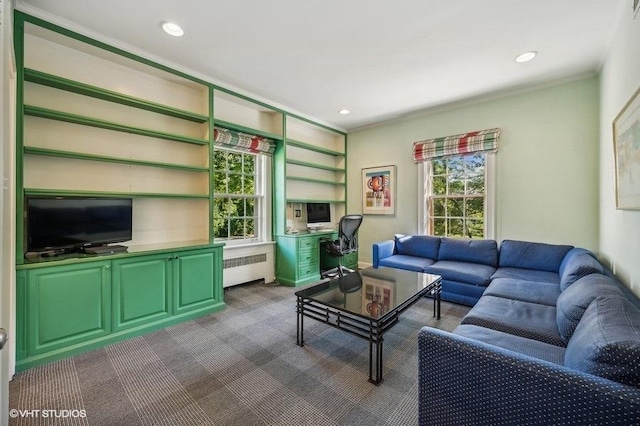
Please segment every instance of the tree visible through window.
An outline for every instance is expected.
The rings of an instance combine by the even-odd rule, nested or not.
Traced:
[[[216,148],[214,152],[214,209],[213,230],[215,239],[222,240],[257,239],[259,226],[261,206],[263,195],[259,192],[259,157],[255,154],[238,152]]]
[[[427,199],[428,231],[429,235],[456,237],[485,238],[485,223],[486,187],[485,176],[486,154],[481,154],[447,157],[430,160],[430,172],[428,176],[428,195]]]

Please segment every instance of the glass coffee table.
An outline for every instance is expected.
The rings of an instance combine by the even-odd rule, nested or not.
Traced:
[[[311,318],[369,341],[369,381],[377,385],[382,382],[383,344],[383,334],[398,322],[400,314],[410,307],[424,296],[429,295],[433,296],[433,316],[440,320],[441,288],[441,276],[392,268],[381,267],[377,268],[366,268],[335,279],[324,281],[295,292],[297,299],[297,345],[304,346],[304,317]]]

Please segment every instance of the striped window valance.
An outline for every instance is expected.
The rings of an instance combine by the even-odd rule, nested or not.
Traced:
[[[271,155],[274,151],[276,146],[276,142],[270,139],[253,135],[243,133],[215,126],[214,129],[214,144],[223,147],[236,149],[241,151]]]
[[[413,144],[413,158],[416,163],[438,158],[459,155],[483,152],[493,152],[497,151],[498,145],[498,140],[500,133],[500,129],[496,128],[486,130],[471,132],[463,134],[420,141]]]

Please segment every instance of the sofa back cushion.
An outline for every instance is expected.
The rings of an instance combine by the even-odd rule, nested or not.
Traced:
[[[589,305],[568,344],[565,354],[565,366],[581,371],[640,388],[640,311],[625,298],[616,296],[599,296]]]
[[[570,339],[588,306],[599,296],[617,296],[624,297],[623,293],[616,283],[611,278],[601,274],[591,274],[579,279],[559,295],[556,304],[556,319],[560,336],[566,344]]]
[[[440,243],[440,238],[438,237],[423,235],[395,235],[396,253],[397,254],[427,258],[435,260],[438,258],[438,254]]]
[[[581,254],[586,254],[592,256],[595,260],[599,260],[596,254],[586,249],[578,247],[574,247],[566,254],[560,266],[558,271],[559,275],[563,275],[568,262],[576,255]]]
[[[579,279],[587,275],[596,273],[599,274],[603,274],[604,270],[601,264],[589,254],[585,253],[578,253],[580,254],[571,255],[569,260],[563,264],[560,286],[562,291],[566,290],[568,287]]]
[[[438,254],[438,260],[446,260],[466,262],[481,264],[496,267],[498,262],[498,250],[496,240],[485,240],[463,239],[450,238],[442,237]]]
[[[503,240],[500,246],[500,253],[499,266],[504,267],[513,267],[554,272],[558,273],[561,264],[565,256],[574,246],[562,245],[554,245],[542,243],[510,240]]]

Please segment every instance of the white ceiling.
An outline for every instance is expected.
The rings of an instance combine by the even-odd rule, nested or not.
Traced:
[[[595,73],[599,70],[621,14],[632,8],[630,0],[270,0],[18,0],[17,8],[24,11],[172,65],[219,84],[292,111],[349,130],[420,111],[480,99]],[[160,21],[172,21],[184,27],[185,37],[174,38],[162,33]],[[529,50],[539,50],[539,56],[528,64],[514,63],[515,56]],[[350,108],[351,114],[344,116],[337,113],[342,108]]]

